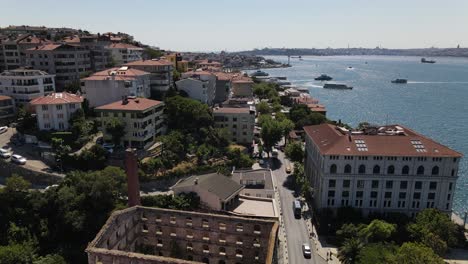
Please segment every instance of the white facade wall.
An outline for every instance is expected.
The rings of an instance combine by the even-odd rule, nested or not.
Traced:
[[[56,104],[36,105],[36,110],[38,126],[39,130],[55,130],[59,131],[68,130],[69,126],[69,120],[72,114],[77,110],[81,108],[81,103],[70,103],[68,104]]]
[[[192,186],[173,188],[174,194],[178,195],[182,193],[188,193],[192,192],[197,193],[197,194],[200,198],[200,202],[205,206],[209,207],[211,209],[218,211],[222,210],[222,206],[221,203],[220,198],[212,193],[205,190],[196,185],[192,185]]]
[[[176,82],[177,88],[186,92],[190,98],[194,99],[206,104],[211,105],[213,104],[213,100],[215,95],[216,77],[214,76],[207,77],[203,76],[200,76],[200,80],[191,78],[183,79]]]
[[[401,212],[411,215],[426,208],[437,208],[446,212],[451,212],[452,205],[458,172],[459,158],[447,157],[442,158],[422,157],[348,156],[322,156],[309,137],[306,137],[306,143],[307,157],[305,163],[305,170],[314,191],[314,199],[316,208],[336,208],[344,206],[350,206],[363,209],[364,213],[375,212]],[[439,169],[438,175],[432,175],[432,170],[436,165]],[[403,166],[409,166],[408,174],[402,174]],[[374,173],[373,169],[375,165],[380,166],[380,173]],[[418,174],[417,171],[420,166],[424,166],[424,174]],[[366,167],[365,173],[360,173],[359,168],[362,164]],[[350,173],[345,173],[345,168],[348,164],[352,167]],[[388,168],[393,165],[395,169],[393,174],[389,173]],[[336,173],[331,172],[331,165],[336,165]]]
[[[55,84],[54,75],[31,74],[27,76],[15,75],[0,75],[0,95],[4,95],[12,97],[15,101],[16,104],[27,104],[33,99],[55,92]]]

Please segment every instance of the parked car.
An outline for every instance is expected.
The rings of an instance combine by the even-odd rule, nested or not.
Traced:
[[[303,254],[305,258],[311,258],[311,249],[309,244],[308,243],[304,243],[302,246],[302,248]]]
[[[105,143],[101,146],[105,149],[110,153],[113,153],[115,146],[115,144],[111,143]]]
[[[22,156],[15,154],[11,156],[11,161],[18,164],[22,165],[26,164],[26,158],[22,157]]]
[[[0,148],[0,156],[5,159],[10,158],[12,154],[12,153],[7,150],[3,148]]]
[[[6,132],[7,132],[8,128],[7,126],[4,126],[0,127],[0,134],[2,134]]]

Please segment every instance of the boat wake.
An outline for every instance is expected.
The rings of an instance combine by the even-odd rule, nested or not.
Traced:
[[[468,84],[468,82],[433,82],[417,81],[408,81],[408,84]]]

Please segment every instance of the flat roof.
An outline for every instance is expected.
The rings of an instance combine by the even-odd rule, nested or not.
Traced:
[[[246,216],[265,217],[273,218],[278,217],[277,209],[276,204],[273,199],[264,199],[253,197],[249,197],[243,196],[239,198],[239,203],[237,207],[231,210],[235,214]]]
[[[240,183],[241,180],[246,181],[250,180],[257,181],[264,181],[264,188],[261,189],[268,189],[272,190],[273,189],[272,176],[271,171],[268,169],[258,169],[256,170],[237,170],[232,173],[232,179],[237,182]],[[249,189],[247,186],[245,189]]]
[[[214,114],[218,113],[223,114],[249,114],[250,112],[250,108],[246,107],[241,108],[237,107],[217,107],[212,109]]]

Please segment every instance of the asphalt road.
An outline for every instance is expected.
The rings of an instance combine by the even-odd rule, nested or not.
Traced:
[[[270,163],[271,169],[279,191],[283,215],[283,219],[285,226],[287,239],[288,255],[289,263],[293,264],[310,263],[317,263],[321,264],[326,262],[317,255],[315,247],[313,243],[310,239],[304,219],[296,219],[294,216],[292,206],[294,200],[297,199],[294,195],[294,191],[292,188],[292,176],[288,176],[285,171],[285,166],[291,162],[286,160],[283,153],[280,151],[277,160],[272,159]],[[304,258],[302,251],[302,243],[309,243],[313,252],[311,260]]]

